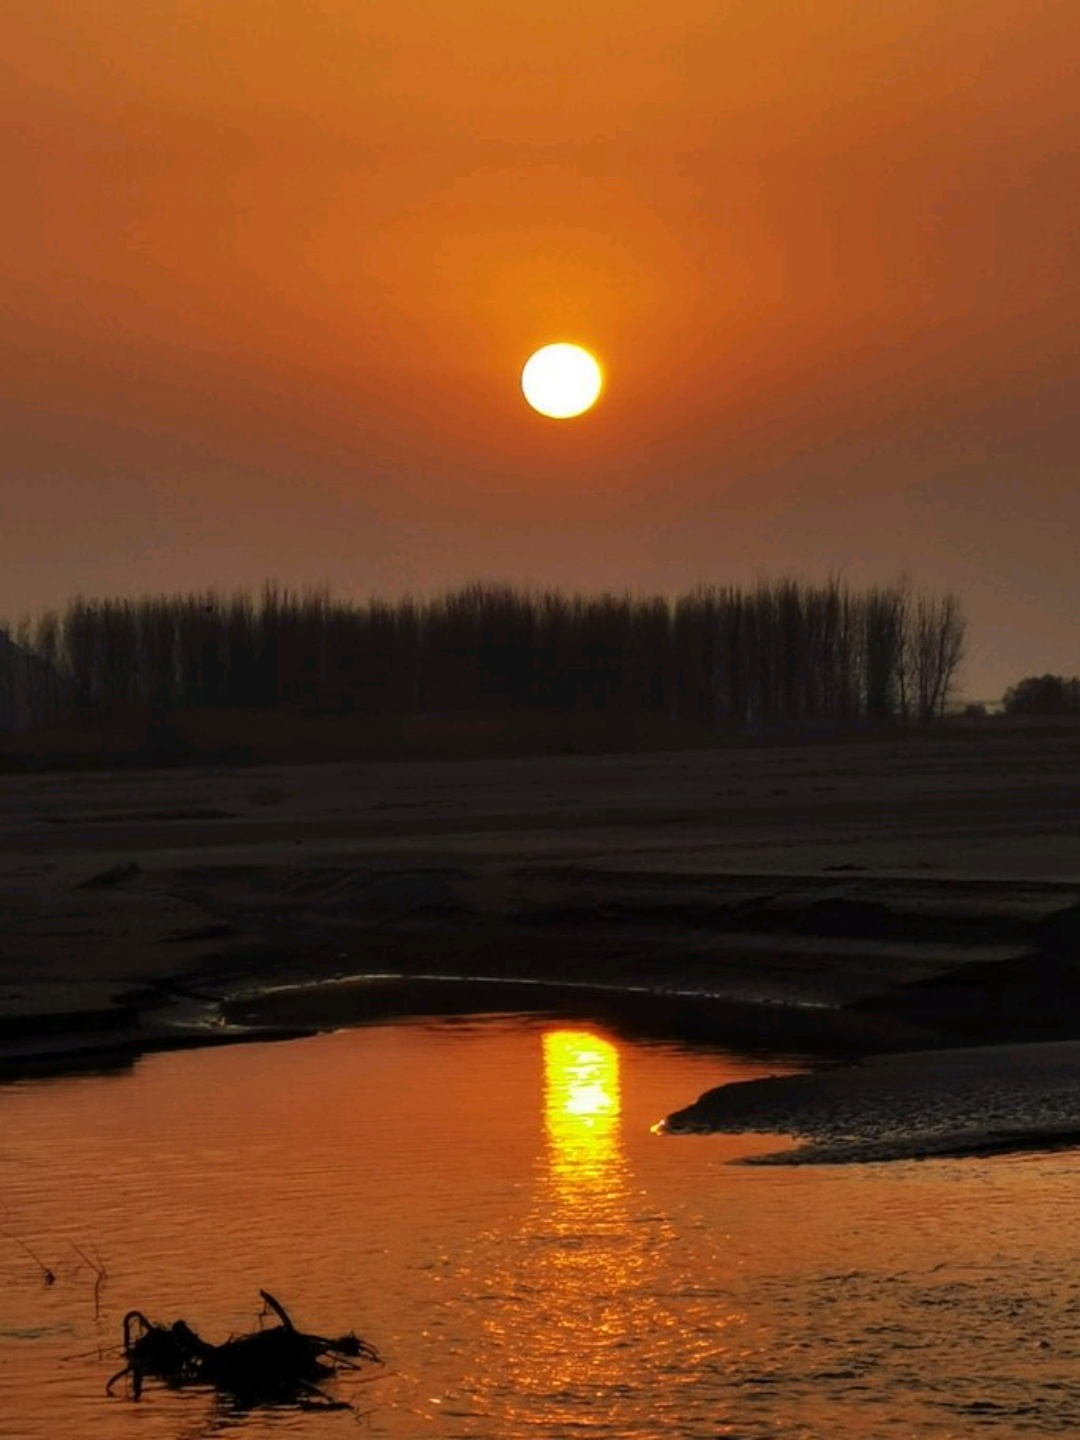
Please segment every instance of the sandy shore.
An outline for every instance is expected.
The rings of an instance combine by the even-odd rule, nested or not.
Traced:
[[[146,1048],[352,1022],[398,1008],[569,1005],[637,1025],[772,1050],[847,1055],[972,1043],[1079,1039],[1080,732],[986,730],[882,742],[601,757],[7,776],[0,779],[0,1075],[11,1077],[48,1067],[118,1062]],[[518,982],[510,989],[375,983],[354,977],[401,975]]]

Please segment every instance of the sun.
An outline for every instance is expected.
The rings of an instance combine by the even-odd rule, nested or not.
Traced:
[[[541,414],[554,419],[566,419],[580,415],[592,407],[598,398],[603,385],[603,376],[599,363],[587,350],[576,344],[556,343],[547,345],[536,351],[527,361],[521,375],[522,390],[528,403]]]

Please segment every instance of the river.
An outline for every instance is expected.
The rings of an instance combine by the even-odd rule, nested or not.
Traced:
[[[657,1136],[650,1126],[715,1084],[791,1068],[668,1043],[641,1042],[567,1018],[506,1015],[373,1025],[304,1039],[149,1055],[122,1073],[21,1082],[0,1089],[0,1433],[5,1439],[186,1440],[217,1434],[453,1440],[668,1440],[826,1440],[1075,1434],[1080,1428],[1080,1155],[1073,1153],[864,1165],[765,1167],[738,1163],[785,1143],[772,1136]],[[183,1316],[209,1341],[254,1328],[261,1287],[279,1297],[301,1328],[333,1336],[353,1328],[380,1349],[386,1365],[342,1377],[329,1387],[352,1411],[233,1410],[204,1393],[147,1387],[140,1402],[105,1394],[127,1309],[167,1321]]]

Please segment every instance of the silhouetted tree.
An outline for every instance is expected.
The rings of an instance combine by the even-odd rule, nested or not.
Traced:
[[[916,714],[920,724],[926,725],[943,716],[952,692],[964,651],[966,624],[957,596],[951,594],[941,595],[919,595],[915,601],[910,640],[905,644],[906,669],[909,676]]]
[[[187,707],[286,707],[312,713],[402,716],[426,712],[502,712],[529,708],[570,713],[655,714],[737,730],[833,721],[937,720],[945,709],[963,652],[964,621],[955,595],[912,594],[906,585],[854,593],[835,576],[822,586],[793,581],[762,582],[751,588],[702,586],[675,599],[608,594],[586,596],[487,584],[467,585],[431,599],[347,603],[320,589],[296,593],[270,583],[259,597],[205,593],[138,600],[73,600],[62,614],[45,615],[22,641],[35,660],[36,714],[65,703],[87,717],[119,706],[141,707],[156,724],[172,709]]]
[[[1007,714],[1058,715],[1080,713],[1080,678],[1066,679],[1060,675],[1046,674],[1038,677],[1026,677],[1006,691],[1003,702],[1003,708]]]
[[[904,676],[910,638],[908,632],[908,601],[905,589],[898,587],[890,589],[873,589],[864,598],[864,650],[866,718],[872,722],[892,721],[906,711],[907,697]],[[918,625],[918,606],[915,620]]]

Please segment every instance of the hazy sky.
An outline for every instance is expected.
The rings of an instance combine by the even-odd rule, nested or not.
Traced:
[[[1080,670],[1080,500],[1076,472],[1080,362],[1080,4],[1059,0],[545,0],[12,0],[0,21],[0,156],[5,218],[0,234],[0,615],[61,603],[72,595],[325,582],[343,596],[424,592],[473,578],[654,591],[839,570],[858,586],[910,573],[916,585],[960,591],[972,624],[967,693],[990,696],[1024,673]],[[591,345],[607,367],[606,395],[588,417],[545,421],[522,402],[517,374],[535,346],[562,338]]]

